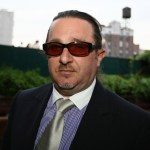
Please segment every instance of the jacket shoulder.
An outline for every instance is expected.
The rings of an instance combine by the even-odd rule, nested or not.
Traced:
[[[15,99],[23,99],[21,100],[26,99],[26,101],[29,97],[31,101],[32,98],[36,99],[40,99],[45,96],[52,92],[52,83],[50,83],[48,84],[43,85],[36,87],[32,88],[18,91],[15,95],[14,98]]]

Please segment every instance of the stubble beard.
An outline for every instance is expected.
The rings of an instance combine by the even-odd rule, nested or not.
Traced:
[[[76,86],[72,83],[73,84],[69,83],[64,83],[62,84],[57,84],[57,87],[61,90],[71,90]]]
[[[76,85],[74,84],[67,83],[59,84],[55,83],[55,85],[54,83],[55,87],[59,93],[65,96],[71,96],[76,93],[77,93],[76,88],[75,89]]]

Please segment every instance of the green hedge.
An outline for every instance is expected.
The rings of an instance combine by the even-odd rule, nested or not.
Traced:
[[[46,77],[42,77],[40,74],[38,69],[24,72],[16,69],[14,69],[10,67],[4,67],[0,69],[0,93],[1,95],[10,96],[14,95],[18,90],[30,88],[41,85],[47,83],[51,81],[50,78]]]
[[[141,101],[149,101],[150,103],[150,77],[146,77],[138,75],[130,75],[126,76],[114,75],[110,75],[100,74],[99,76],[98,74],[98,79],[102,82],[104,86],[112,91],[125,98],[134,102]],[[51,81],[50,77],[44,77],[39,74],[40,70],[36,69],[37,70],[26,71],[26,72],[15,69],[8,67],[4,67],[0,69],[0,95],[11,96],[13,96],[18,90],[30,88],[34,87],[51,82]]]
[[[143,101],[149,101],[150,103],[150,77],[146,77],[138,75],[134,75],[123,77],[124,76],[114,75],[101,75],[103,76],[99,77],[103,84],[109,89],[121,96],[130,100],[134,102]]]

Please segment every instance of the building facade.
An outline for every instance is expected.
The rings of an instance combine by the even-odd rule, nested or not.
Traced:
[[[109,25],[110,26],[102,26],[102,33],[103,39],[102,44],[103,42],[103,48],[106,49],[107,53],[108,56],[112,57],[116,57],[127,58],[138,55],[139,51],[139,45],[134,44],[133,39],[133,30],[129,28],[126,27],[122,28],[120,23],[116,21],[112,21]]]
[[[1,11],[0,9],[0,44],[3,45],[12,45],[13,35],[14,19],[14,13],[12,12],[10,12],[6,10],[2,9]]]

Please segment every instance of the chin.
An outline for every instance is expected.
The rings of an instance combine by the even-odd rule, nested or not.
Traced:
[[[57,84],[59,87],[59,88],[67,90],[72,89],[76,86],[76,83],[74,82],[61,82]]]

